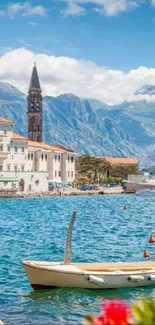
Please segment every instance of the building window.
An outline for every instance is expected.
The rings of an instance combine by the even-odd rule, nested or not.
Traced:
[[[21,171],[24,172],[24,165],[21,165]]]
[[[73,178],[73,171],[71,171],[71,178]]]
[[[70,177],[70,171],[68,171],[68,177]]]
[[[14,156],[12,154],[12,159],[14,159]]]
[[[28,154],[28,160],[30,160],[30,154]]]
[[[10,171],[10,165],[7,165],[7,171]]]
[[[41,156],[42,162],[44,158],[44,157],[43,153]]]
[[[31,154],[31,160],[33,160],[33,154]]]
[[[39,107],[39,102],[37,102],[37,107]]]
[[[60,154],[58,157],[58,161],[60,162]]]
[[[39,184],[39,180],[36,180],[35,183],[35,185],[38,185]]]
[[[45,156],[45,161],[47,161],[47,153]]]
[[[17,172],[17,165],[14,166],[14,171]]]
[[[0,150],[2,153],[3,149],[3,145],[0,145]]]
[[[18,150],[17,146],[15,146],[14,151],[16,154],[18,151]]]
[[[72,155],[71,157],[71,161],[73,164],[74,160],[74,157]]]
[[[57,177],[57,171],[55,171],[55,177]]]
[[[8,152],[10,152],[10,146],[8,146]]]
[[[25,149],[26,148],[22,147],[22,153],[24,153]]]
[[[61,171],[59,171],[59,177],[61,177]]]
[[[55,161],[57,161],[57,155],[55,155]]]
[[[0,171],[3,171],[3,165],[0,165]]]
[[[31,102],[31,108],[34,108],[34,104],[35,103]]]
[[[4,135],[7,135],[7,131],[5,129],[4,131]]]
[[[68,163],[70,160],[70,156],[68,156]]]

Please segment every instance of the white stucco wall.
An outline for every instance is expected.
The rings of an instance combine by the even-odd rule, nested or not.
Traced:
[[[28,147],[28,170],[31,171],[48,171],[48,158],[50,151],[37,148],[32,147]]]
[[[41,191],[46,191],[48,187],[47,179],[58,182],[72,182],[75,178],[75,153],[68,152],[51,148],[51,149],[43,148],[44,144],[36,146],[28,146],[28,139],[16,139],[16,135],[12,136],[12,125],[0,123],[0,177],[7,177],[11,177],[15,176],[19,178],[19,181],[22,177],[24,179],[25,187],[25,191],[28,191],[29,184],[31,184],[32,190]],[[0,184],[0,188],[4,185],[6,189],[7,187],[11,188],[13,186],[10,183],[6,184]],[[37,180],[40,182],[36,185],[35,181]]]
[[[38,161],[39,165],[39,171],[48,171],[48,156],[49,152],[44,150],[43,150],[39,152],[38,158],[39,162]]]
[[[70,154],[66,154],[66,178],[68,182],[72,182],[75,178],[75,153],[68,153]]]
[[[17,182],[13,183],[9,182],[8,183],[0,182],[0,189],[10,189],[15,188],[19,190],[20,190],[20,182],[22,178],[24,181],[24,191],[25,193],[30,192],[47,192],[48,190],[48,173],[43,172],[17,172],[19,173],[11,172],[1,172],[1,177],[8,177],[12,178],[13,177],[17,178],[19,182]],[[31,188],[29,187],[31,184]]]
[[[53,157],[53,180],[59,182],[63,181],[62,180],[62,164],[63,154],[59,152],[56,152],[55,150]]]
[[[28,162],[27,158],[28,154],[27,142],[16,140],[11,140],[10,145],[9,143],[10,151],[8,152],[7,159],[4,160],[3,167],[3,171],[9,171],[9,167],[10,169],[10,171],[28,171]]]

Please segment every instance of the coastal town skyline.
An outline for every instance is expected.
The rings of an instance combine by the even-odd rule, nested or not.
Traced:
[[[33,325],[101,323],[106,324],[144,323],[155,318],[155,304],[153,284],[155,284],[155,262],[152,258],[155,240],[154,222],[155,194],[155,45],[154,40],[155,18],[155,0],[0,0],[0,196],[1,264],[0,281],[0,325],[26,324]],[[148,298],[142,301],[143,313],[137,299],[144,296]],[[100,315],[98,308],[102,305]]]

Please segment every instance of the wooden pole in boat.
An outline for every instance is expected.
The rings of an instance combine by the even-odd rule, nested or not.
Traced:
[[[69,264],[71,261],[71,247],[72,231],[76,215],[76,212],[74,211],[71,218],[67,234],[66,242],[65,247],[64,262],[64,264]]]

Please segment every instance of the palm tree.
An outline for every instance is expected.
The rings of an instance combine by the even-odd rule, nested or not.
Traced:
[[[89,186],[92,182],[92,172],[90,170],[87,174],[87,177],[89,181]]]
[[[85,174],[89,173],[89,176],[91,172],[92,177],[95,181],[97,173],[97,162],[95,157],[91,157],[87,155],[83,156],[82,156],[80,160],[80,172],[81,174]]]
[[[99,171],[102,176],[108,175],[107,176],[108,179],[110,175],[113,168],[110,162],[104,158],[101,158],[100,160]]]

